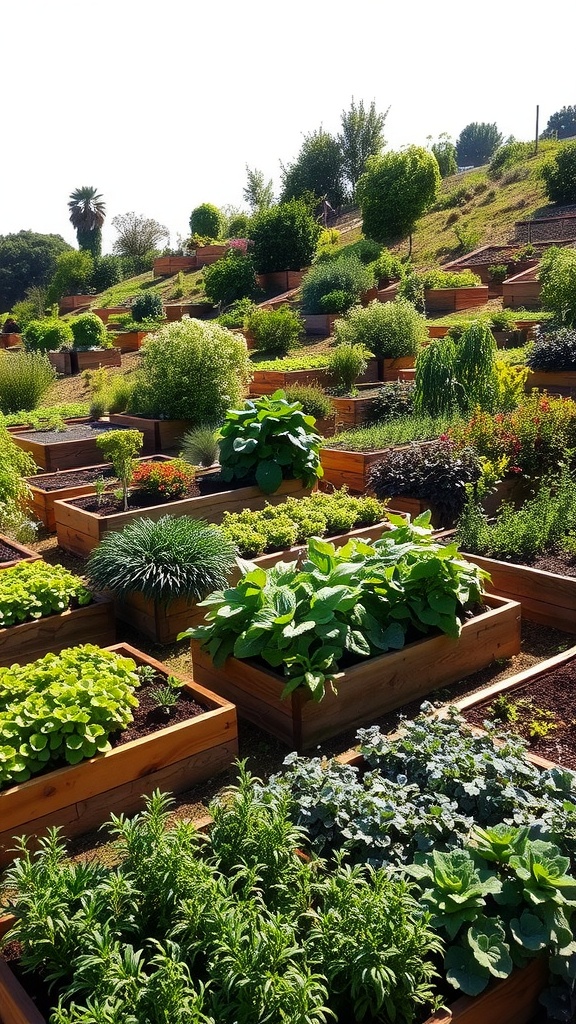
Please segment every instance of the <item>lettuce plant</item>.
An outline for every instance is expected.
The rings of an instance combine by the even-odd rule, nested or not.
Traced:
[[[32,563],[22,562],[0,573],[0,628],[60,613],[69,608],[72,601],[81,606],[89,604],[93,598],[80,577],[76,576],[60,565],[51,565],[40,560]]]

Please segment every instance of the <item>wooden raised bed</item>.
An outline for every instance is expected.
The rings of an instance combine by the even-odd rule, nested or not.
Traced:
[[[209,265],[223,258],[230,247],[226,244],[211,244],[197,247],[195,251],[196,267],[200,268],[204,266]]]
[[[463,553],[463,557],[489,572],[491,576],[491,582],[486,583],[487,590],[521,603],[523,618],[550,627],[572,633],[576,633],[576,577],[569,577],[519,564]]]
[[[534,266],[524,271],[506,279],[502,284],[502,305],[506,308],[514,308],[537,309],[541,308],[541,284],[538,278],[538,268]]]
[[[552,371],[530,370],[525,385],[525,391],[529,393],[533,388],[561,394],[567,396],[572,395],[576,390],[576,371]]]
[[[300,287],[306,270],[284,270],[282,271],[264,273],[256,275],[257,284],[265,291],[276,291],[283,293]]]
[[[256,363],[254,371],[254,376],[250,386],[251,393],[255,395],[273,394],[277,389],[284,389],[298,385],[317,384],[322,387],[329,387],[333,382],[333,376],[326,366],[314,369],[288,370],[259,370]],[[371,358],[363,375],[358,378],[358,383],[373,384],[379,381],[378,362],[375,358]]]
[[[66,440],[64,430],[62,434],[62,440],[42,442],[39,438],[43,431],[31,430],[26,430],[21,433],[13,433],[12,438],[18,446],[32,455],[37,465],[47,473],[99,464],[102,458],[102,452],[96,443],[96,439],[103,432],[95,426],[93,436]]]
[[[110,317],[114,315],[124,315],[129,313],[129,306],[113,306],[111,307],[94,307],[91,311],[101,319],[106,326]]]
[[[145,517],[155,521],[167,514],[175,516],[186,515],[196,519],[201,518],[217,525],[221,522],[225,511],[239,512],[246,508],[261,509],[267,504],[280,504],[287,496],[301,497],[312,492],[304,487],[299,480],[284,480],[279,490],[272,494],[265,494],[256,486],[243,487],[201,496],[191,497],[105,516],[79,508],[67,500],[55,501],[54,506],[58,544],[65,550],[85,558],[108,532],[122,529],[129,521]]]
[[[307,335],[317,335],[325,337],[332,335],[335,322],[339,314],[302,314],[302,318],[304,323],[304,330]]]
[[[33,517],[41,521],[50,532],[56,532],[56,524],[54,510],[54,501],[96,493],[93,483],[66,485],[66,476],[86,470],[101,470],[103,474],[111,469],[110,463],[100,463],[95,465],[81,467],[77,469],[51,474],[42,474],[52,478],[52,482],[62,483],[59,487],[50,489],[42,488],[38,482],[38,478],[33,476],[24,478],[29,487],[30,495],[26,505]],[[169,456],[157,455],[135,460],[136,461],[169,461]]]
[[[323,484],[329,483],[338,488],[346,485],[352,491],[358,493],[364,493],[368,486],[368,475],[372,466],[385,460],[390,451],[408,449],[412,445],[399,445],[365,452],[324,447],[320,451],[321,464],[324,470]],[[432,443],[431,441],[413,442],[419,445]]]
[[[89,350],[80,350],[71,352],[72,358],[73,372],[82,372],[88,369],[97,369],[101,367],[121,366],[121,356],[120,352],[116,347]]]
[[[392,358],[386,358],[380,361],[382,364],[379,376],[381,380],[386,382],[401,379],[401,372],[415,368],[415,356]]]
[[[4,333],[0,335],[0,348],[7,349],[21,347],[23,343],[22,340],[22,335],[17,333]]]
[[[398,651],[389,652],[362,662],[336,676],[337,697],[328,687],[324,699],[317,704],[302,690],[295,691],[285,701],[280,698],[286,681],[271,670],[251,662],[229,657],[222,668],[215,668],[210,658],[193,639],[191,646],[194,678],[235,702],[240,715],[293,748],[306,749],[346,730],[368,725],[384,714],[416,699],[423,698],[439,686],[447,686],[488,665],[497,658],[508,658],[520,652],[520,605],[488,594],[486,598],[487,611],[465,622],[458,640],[442,635],[419,640]]]
[[[148,336],[150,332],[146,331],[125,331],[115,334],[112,338],[112,345],[122,353],[125,352],[138,351]]]
[[[0,543],[9,547],[14,551],[14,558],[8,561],[0,562],[0,571],[11,567],[22,562],[32,562],[40,560],[41,556],[36,552],[31,549],[4,535],[0,534]]]
[[[159,257],[154,260],[153,265],[153,277],[172,276],[182,271],[185,272],[197,269],[196,255],[191,256],[177,256]]]
[[[63,350],[61,351],[51,351],[47,353],[48,359],[50,363],[58,373],[66,376],[71,375],[75,372],[73,368],[72,358],[73,354],[71,350]]]
[[[425,290],[425,304],[427,312],[454,312],[485,305],[488,301],[488,286],[479,285],[479,286]]]
[[[116,629],[113,602],[109,599],[97,595],[91,604],[0,629],[0,666],[8,666],[14,663],[28,663],[50,652],[56,653],[74,644],[90,642],[103,646],[113,643],[116,637]]]
[[[111,812],[130,814],[142,809],[142,798],[157,789],[179,792],[228,768],[238,752],[236,709],[229,702],[194,682],[185,674],[177,672],[177,677],[183,680],[185,690],[209,710],[186,721],[167,726],[150,735],[132,741],[77,764],[57,769],[0,792],[0,864],[5,865],[12,857],[13,835],[36,837],[44,834],[49,826],[60,825],[68,837],[77,836],[96,827],[109,818]],[[138,665],[149,665],[164,675],[174,674],[167,667],[127,644],[116,644],[107,647],[121,656],[133,658]],[[0,1004],[0,1020],[4,1021],[4,1004]]]
[[[194,303],[190,302],[188,303],[169,303],[165,305],[164,310],[165,315],[168,322],[180,321],[184,315],[193,318],[202,319],[210,316],[214,311],[214,307],[212,303],[208,302],[198,302]]]
[[[71,312],[86,307],[90,306],[91,302],[94,300],[95,296],[91,294],[80,294],[74,295],[62,296],[59,301],[59,309],[60,313]]]
[[[139,430],[144,434],[143,451],[146,454],[162,452],[177,446],[184,433],[191,428],[191,421],[183,419],[178,420],[150,418],[122,413],[115,413],[109,415],[109,424],[116,426]]]

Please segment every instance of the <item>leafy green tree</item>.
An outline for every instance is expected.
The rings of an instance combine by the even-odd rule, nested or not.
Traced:
[[[503,137],[495,123],[474,122],[467,125],[461,132],[456,143],[458,166],[479,166],[487,163],[494,152],[503,142]]]
[[[86,250],[71,250],[61,254],[57,260],[56,270],[48,289],[47,299],[51,303],[57,302],[64,295],[77,293],[82,294],[91,286],[94,269],[94,261],[90,252]]]
[[[403,150],[369,158],[365,172],[358,181],[357,192],[363,218],[363,231],[366,236],[380,242],[409,235],[411,252],[412,234],[416,221],[434,201],[441,181],[437,159],[423,147],[411,146]]]
[[[246,164],[247,184],[243,191],[243,197],[254,213],[270,208],[274,200],[273,191],[273,182],[271,178],[265,183],[264,173],[256,168],[252,169]]]
[[[205,203],[193,209],[190,218],[190,227],[192,234],[196,234],[216,239],[220,237],[223,229],[223,218],[220,210],[214,205],[209,203]]]
[[[23,301],[29,289],[36,288],[45,288],[55,273],[58,255],[68,251],[72,251],[72,247],[59,235],[38,233],[31,231],[23,230],[17,233],[0,236],[0,310],[5,311],[11,310],[15,303]]]
[[[540,135],[540,139],[556,139],[560,140],[576,136],[576,105],[562,107],[562,109],[552,114],[548,121],[546,128]]]
[[[367,111],[362,99],[357,106],[353,97],[349,110],[341,112],[341,131],[338,137],[342,158],[343,172],[349,184],[351,194],[355,195],[356,185],[365,168],[368,157],[378,155],[386,144],[383,134],[384,125],[389,109],[384,113],[379,113],[376,109],[374,100]]]
[[[321,228],[309,211],[307,204],[300,200],[292,200],[261,211],[253,219],[251,225],[251,237],[254,243],[254,261],[257,272],[262,273],[292,269],[297,270],[310,264],[315,251]]]
[[[303,198],[310,193],[319,200],[325,198],[334,206],[339,206],[344,202],[346,194],[343,178],[343,161],[339,141],[321,128],[305,137],[298,156],[294,163],[282,168],[283,186],[281,196],[281,202]]]
[[[131,211],[123,215],[118,215],[113,218],[112,225],[118,232],[118,236],[113,245],[114,253],[121,256],[140,257],[157,248],[160,242],[169,238],[169,229],[157,221]]]
[[[446,132],[440,134],[437,141],[431,144],[430,149],[437,161],[439,166],[441,177],[444,178],[454,174],[457,172],[456,148],[452,140]]]
[[[561,204],[570,204],[576,202],[576,141],[563,143],[554,157],[547,161],[542,168],[542,175],[545,182],[548,195],[551,201]]]
[[[560,248],[552,245],[544,254],[541,261],[539,275],[542,288],[542,304],[543,308],[552,312],[556,320],[560,325],[572,328],[576,327],[576,250],[572,248]]]
[[[81,250],[86,250],[91,253],[93,257],[100,257],[102,247],[102,227],[106,214],[105,204],[101,195],[92,186],[83,186],[72,192],[69,197],[68,206],[70,213],[70,220],[76,231],[78,245]]]

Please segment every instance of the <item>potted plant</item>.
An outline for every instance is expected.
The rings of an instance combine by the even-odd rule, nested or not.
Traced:
[[[144,453],[158,452],[174,446],[187,429],[210,422],[220,422],[227,408],[239,403],[246,393],[251,376],[251,365],[244,343],[229,331],[215,323],[189,319],[166,325],[149,338],[142,351],[142,362],[130,400],[127,414],[110,414],[111,424],[127,426],[144,431]]]
[[[92,642],[59,650],[25,666],[13,665],[0,671],[0,715],[2,719],[4,754],[0,776],[0,861],[4,866],[14,856],[14,836],[39,837],[52,825],[62,825],[69,835],[81,834],[100,824],[113,809],[122,814],[138,810],[142,797],[166,783],[177,792],[228,767],[237,750],[236,710],[226,701],[197,685],[181,672],[174,676],[166,666],[124,643],[103,648]]]
[[[58,651],[70,644],[88,637],[105,645],[115,640],[115,627],[112,602],[108,599],[95,598],[80,578],[59,565],[52,566],[40,560],[20,562],[0,572],[0,665],[9,665],[16,661],[27,662],[50,651]]]
[[[204,598],[212,591],[224,587],[235,563],[235,546],[222,530],[186,516],[178,517],[166,515],[156,521],[147,518],[131,521],[122,530],[106,534],[99,545],[91,553],[87,567],[87,576],[94,589],[110,594],[115,598],[117,616],[133,625],[140,632],[161,644],[173,642],[195,615],[196,602]]]
[[[465,612],[482,599],[482,572],[460,559],[456,547],[436,544],[427,528],[430,516],[421,516],[412,527],[400,517],[391,520],[396,527],[371,545],[353,540],[337,550],[329,542],[310,539],[307,561],[249,570],[236,587],[213,595],[203,603],[209,608],[206,624],[190,629],[195,678],[214,685],[236,703],[240,713],[296,748],[311,746],[346,729],[363,724],[442,685],[446,685],[490,663],[496,657],[506,657],[519,651],[519,605],[489,597],[483,613],[464,622]]]

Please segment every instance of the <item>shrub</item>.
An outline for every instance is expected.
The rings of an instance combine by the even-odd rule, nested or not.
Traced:
[[[309,265],[312,260],[321,229],[310,213],[306,204],[298,199],[279,204],[256,214],[251,223],[251,237],[254,243],[254,260],[257,272],[262,273],[286,270],[296,270]]]
[[[321,297],[318,304],[320,312],[326,314],[342,314],[349,310],[355,304],[356,300],[354,295],[345,291],[336,289]]]
[[[328,368],[334,379],[336,389],[339,393],[353,396],[359,392],[354,383],[367,370],[367,352],[363,345],[357,344],[350,344],[345,342],[330,351],[328,362]]]
[[[560,248],[555,246],[550,248],[543,254],[539,270],[539,274],[541,285],[541,299],[544,309],[551,311],[558,324],[571,328],[576,327],[576,250],[571,248]]]
[[[143,495],[166,500],[173,500],[181,498],[190,493],[195,475],[193,467],[182,459],[175,459],[163,462],[141,462],[133,468],[129,485]]]
[[[496,264],[488,267],[488,273],[491,281],[500,284],[505,280],[508,275],[508,268],[507,264]]]
[[[72,250],[61,254],[57,259],[55,273],[48,288],[47,297],[49,303],[58,302],[63,295],[82,293],[86,292],[91,286],[94,269],[94,261],[91,253],[85,250],[78,251]]]
[[[254,306],[244,319],[244,327],[253,334],[255,349],[279,355],[286,355],[291,348],[295,347],[303,329],[302,317],[288,306],[283,306],[278,309],[265,309]]]
[[[325,312],[322,307],[322,299],[334,292],[342,292],[355,300],[359,299],[360,295],[372,287],[374,283],[374,275],[372,270],[364,266],[356,256],[342,257],[328,263],[319,264],[312,267],[305,276],[302,283],[301,300],[303,310],[310,314]]]
[[[16,352],[10,353],[0,352],[0,411],[5,414],[19,411],[24,409],[29,410],[36,408],[57,377],[45,354],[38,352]]]
[[[228,310],[217,318],[217,323],[229,329],[243,329],[246,316],[251,312],[254,307],[253,301],[249,298],[243,298],[232,302]]]
[[[74,336],[69,322],[62,320],[57,317],[49,317],[41,319],[34,319],[28,322],[23,333],[26,350],[38,352],[54,351],[72,345]]]
[[[33,457],[16,445],[5,426],[0,426],[0,531],[17,539],[24,538],[30,534],[29,520],[23,510],[30,499],[30,490],[23,477],[34,475],[37,469]],[[0,380],[4,359],[0,363]],[[7,358],[14,358],[14,354]]]
[[[291,403],[300,403],[303,412],[307,416],[312,416],[316,419],[327,419],[333,415],[334,408],[329,396],[325,393],[323,389],[317,385],[296,385],[286,389],[286,398]]]
[[[395,281],[399,281],[404,275],[405,271],[405,267],[401,260],[388,250],[383,249],[373,265],[374,272],[376,281],[384,285],[387,285]]]
[[[208,203],[204,203],[193,209],[189,220],[191,233],[216,239],[220,238],[224,225],[224,219],[220,210],[212,204]]]
[[[221,476],[224,481],[228,481],[254,477],[259,487],[266,493],[276,492],[284,479],[300,479],[306,487],[312,486],[323,474],[319,454],[321,438],[313,431],[313,419],[306,417],[297,403],[289,403],[281,390],[272,395],[247,401],[242,409],[229,409],[221,430],[220,452]]]
[[[147,340],[141,350],[142,360],[129,406],[129,412],[155,417],[191,420],[192,426],[221,421],[226,409],[239,403],[251,379],[251,365],[244,341],[217,324],[189,319],[164,326]]]
[[[137,295],[132,304],[130,310],[133,320],[139,323],[145,320],[157,320],[162,318],[164,314],[162,300],[158,293],[151,291],[147,291]]]
[[[219,431],[208,425],[195,428],[185,433],[182,438],[180,456],[188,463],[194,466],[210,467],[218,461],[219,453]]]
[[[523,163],[533,155],[533,143],[529,142],[522,142],[514,140],[499,147],[492,156],[488,169],[488,176],[493,179],[497,179],[501,177],[503,173],[519,163]]]
[[[481,408],[495,410],[498,398],[498,384],[496,370],[496,344],[493,334],[486,324],[480,321],[472,321],[463,327],[460,339],[456,344],[450,337],[435,340],[420,353],[416,362],[415,389],[415,403],[417,411],[435,415],[446,414],[457,409],[464,413],[478,404]]]
[[[391,381],[378,388],[378,392],[372,401],[367,420],[368,425],[412,415],[414,411],[414,394],[415,386],[412,381]]]
[[[385,460],[372,467],[369,474],[369,488],[379,499],[403,496],[426,500],[437,509],[444,526],[451,525],[463,509],[467,498],[466,485],[479,481],[481,474],[480,460],[472,448],[467,448],[457,451],[451,441],[439,440],[427,445],[414,445],[407,449],[390,451]]]
[[[336,321],[334,330],[337,343],[360,344],[379,358],[394,358],[416,355],[424,342],[428,340],[428,334],[425,317],[419,313],[411,303],[404,299],[399,299],[394,302],[382,303],[375,300],[363,308],[359,307],[351,310],[345,318]]]
[[[217,261],[204,269],[204,287],[207,298],[214,303],[226,305],[235,300],[248,298],[254,295],[257,289],[257,284],[252,256],[241,253],[234,249],[230,249],[225,258]]]
[[[576,328],[564,327],[556,330],[550,330],[545,332],[539,331],[531,347],[526,360],[527,366],[534,370],[553,371],[576,371]]]
[[[105,255],[107,256],[97,257],[94,261],[94,268],[91,282],[94,289],[97,293],[102,292],[121,282],[123,278],[123,272],[122,263],[120,257],[116,255]]]
[[[136,430],[112,430],[104,433],[96,439],[96,443],[102,452],[105,459],[113,465],[114,471],[122,486],[124,510],[128,508],[128,489],[134,470],[134,460],[142,448],[144,437],[143,432]]]
[[[154,522],[147,518],[135,520],[121,530],[106,534],[99,546],[91,553],[87,568],[87,575],[94,589],[111,591],[119,599],[137,592],[156,603],[166,604],[178,598],[201,600],[211,592],[225,587],[235,560],[235,547],[222,530],[201,520],[167,515]]]
[[[374,264],[380,257],[382,253],[382,248],[381,244],[369,238],[360,238],[355,242],[348,244],[342,251],[342,255],[346,257],[354,257],[358,259],[365,265]]]
[[[550,200],[559,204],[571,204],[576,202],[576,142],[566,142],[560,146],[555,156],[549,159],[542,167],[542,174]]]
[[[90,312],[79,315],[70,321],[70,325],[73,337],[73,342],[74,348],[80,350],[99,347],[106,348],[112,347],[110,337],[103,322],[98,316]]]

